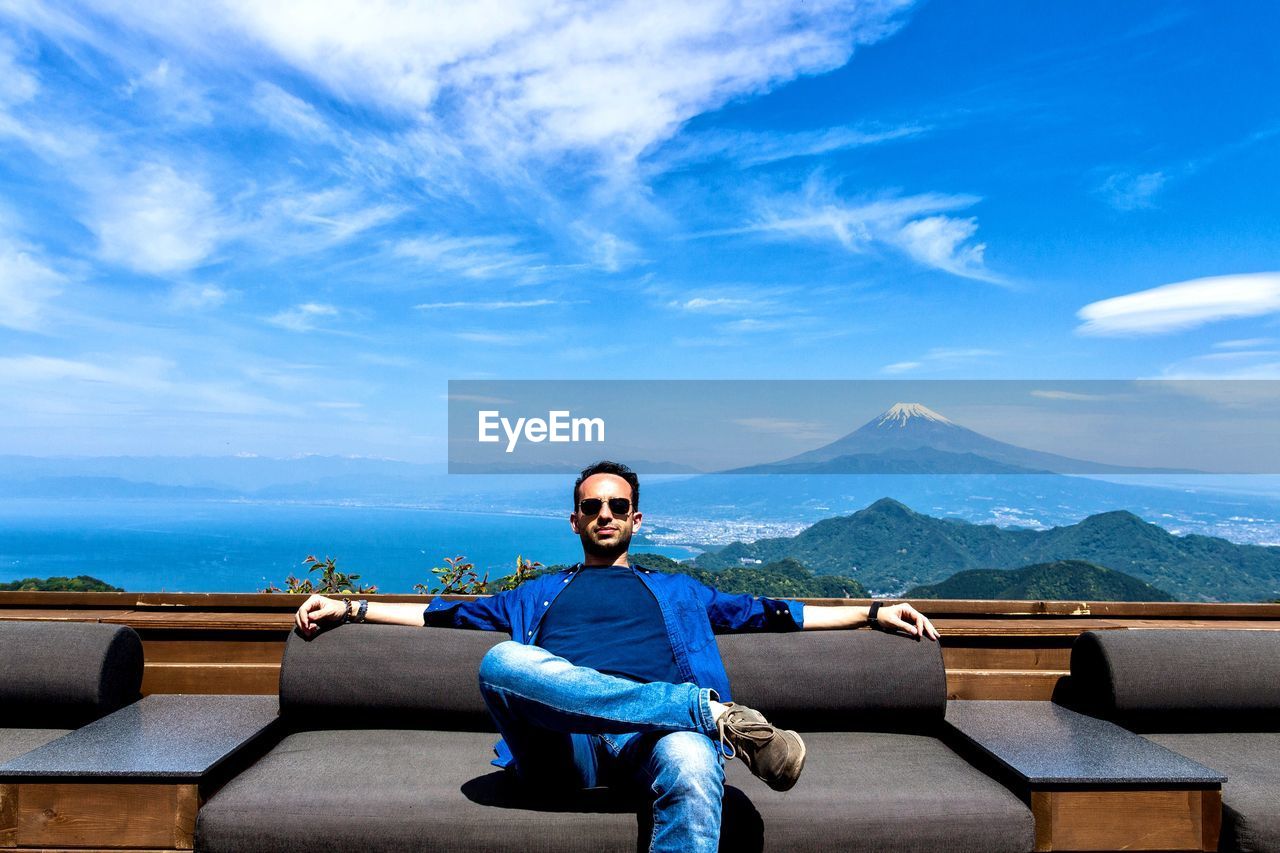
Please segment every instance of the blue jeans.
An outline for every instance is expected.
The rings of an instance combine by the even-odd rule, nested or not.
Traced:
[[[539,647],[507,641],[494,646],[485,656],[478,671],[481,692],[498,729],[512,752],[518,778],[540,790],[595,787],[604,784],[640,783],[654,795],[651,851],[715,851],[718,847],[724,779],[723,758],[709,704],[715,693],[692,684],[639,683],[575,665]]]

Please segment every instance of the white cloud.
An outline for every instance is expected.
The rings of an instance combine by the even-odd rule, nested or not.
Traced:
[[[447,272],[456,273],[468,278],[481,279],[510,274],[535,272],[535,268],[541,264],[542,256],[535,254],[516,251],[518,240],[513,237],[477,237],[465,238],[436,235],[399,241],[394,248],[396,254]]]
[[[1056,390],[1035,389],[1030,392],[1030,395],[1036,397],[1044,399],[1070,401],[1097,401],[1106,399],[1110,399],[1112,395],[1104,395]]]
[[[259,82],[255,88],[251,107],[274,128],[288,135],[303,139],[321,140],[331,136],[332,130],[314,107],[300,98],[269,82]]]
[[[314,330],[318,321],[324,318],[330,318],[338,316],[340,312],[335,306],[319,303],[310,302],[300,304],[289,309],[283,310],[268,318],[267,322],[288,330],[302,333]]]
[[[1262,346],[1269,346],[1277,343],[1277,339],[1271,338],[1252,338],[1250,339],[1240,339],[1223,341],[1213,344],[1214,349],[1250,349]]]
[[[31,250],[0,238],[0,326],[27,331],[37,330],[41,327],[45,305],[61,291],[65,281],[64,276],[50,267]]]
[[[128,98],[148,100],[153,109],[162,115],[167,122],[176,121],[202,125],[207,125],[213,121],[213,112],[203,89],[189,80],[182,68],[174,64],[168,59],[164,59],[145,73],[130,80],[123,93]]]
[[[17,56],[17,49],[13,42],[0,35],[0,105],[11,105],[24,103],[34,98],[39,89],[39,83],[34,73],[19,64]]]
[[[752,308],[758,304],[756,300],[751,299],[727,297],[695,297],[683,301],[679,300],[674,300],[668,303],[669,307],[693,313],[740,313]]]
[[[483,331],[454,332],[454,337],[467,342],[494,346],[511,347],[522,346],[534,341],[544,339],[547,335],[535,333],[516,332],[512,333]]]
[[[1000,355],[1000,351],[982,348],[947,348],[939,347],[931,349],[914,360],[898,362],[887,365],[880,370],[885,373],[898,374],[914,371],[923,368],[932,368],[942,370],[965,366],[974,362]]]
[[[512,301],[464,301],[429,303],[418,304],[413,307],[422,310],[458,309],[475,310],[504,310],[529,308],[560,304],[557,300],[538,299],[536,300]]]
[[[929,129],[922,126],[910,125],[885,129],[866,129],[855,127],[837,127],[789,133],[715,130],[703,132],[671,143],[670,150],[664,149],[651,160],[655,171],[664,171],[693,163],[722,158],[749,167],[795,158],[815,156],[919,136]]]
[[[198,311],[218,308],[228,300],[230,293],[217,285],[207,284],[181,283],[172,287],[169,294],[169,304],[172,309],[179,311]]]
[[[857,45],[877,42],[896,30],[908,0],[751,0],[709,0],[695,5],[669,0],[550,4],[536,0],[480,0],[471,4],[406,3],[389,0],[342,0],[321,4],[297,0],[269,3],[235,0],[136,5],[100,0],[88,5],[125,27],[233,67],[259,64],[264,50],[345,100],[404,113],[445,117],[460,135],[484,145],[538,151],[596,150],[626,160],[671,135],[688,118],[805,75],[828,72],[846,63]],[[89,33],[74,19],[27,7],[20,13],[36,26],[61,29],[66,36],[91,39],[104,50],[114,50],[104,34]]]
[[[949,217],[942,213],[974,206],[980,199],[966,195],[922,194],[852,203],[841,199],[816,175],[798,196],[766,198],[760,204],[762,211],[756,222],[741,228],[716,231],[702,236],[756,233],[791,239],[834,240],[850,252],[865,253],[879,247],[889,247],[899,250],[920,264],[962,277],[997,283],[1001,280],[984,266],[985,243],[970,243],[977,230],[976,219]]]
[[[119,179],[107,179],[95,191],[88,223],[98,237],[101,255],[105,259],[144,273],[159,274],[177,272],[198,266],[207,260],[224,237],[226,225],[217,209],[214,197],[196,178],[181,175],[170,166],[151,163]]]
[[[1167,177],[1163,172],[1158,171],[1140,174],[1119,173],[1109,176],[1098,189],[1111,206],[1122,211],[1129,211],[1153,207],[1153,198],[1165,185]]]
[[[349,188],[334,187],[316,192],[281,195],[266,205],[261,217],[262,233],[274,235],[268,238],[279,245],[281,241],[299,251],[325,247],[344,242],[364,232],[390,222],[407,211],[404,205],[386,204],[365,205],[357,192]],[[294,232],[291,237],[278,237],[279,229],[271,226],[283,219],[302,226],[321,237],[318,243]]]
[[[1078,316],[1083,322],[1076,332],[1086,335],[1113,336],[1163,334],[1192,328],[1216,321],[1259,316],[1280,312],[1280,271],[1210,277],[1170,284],[1092,303],[1079,309]]]

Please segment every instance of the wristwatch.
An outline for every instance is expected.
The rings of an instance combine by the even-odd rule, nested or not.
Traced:
[[[882,601],[873,601],[870,606],[868,614],[868,626],[874,630],[879,630],[878,616],[878,612],[882,604]]]

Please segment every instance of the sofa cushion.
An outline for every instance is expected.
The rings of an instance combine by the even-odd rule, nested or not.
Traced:
[[[328,728],[340,719],[343,726],[427,728],[472,731],[493,731],[476,682],[480,661],[492,646],[509,638],[505,633],[447,628],[350,624],[334,627],[308,640],[294,631],[286,644],[280,682],[281,713],[294,728]],[[939,644],[873,630],[720,635],[717,639],[737,701],[762,709],[775,723],[803,730],[847,730],[916,727],[940,722],[945,712],[945,673]],[[832,666],[839,666],[840,678],[831,678]]]
[[[143,673],[143,652],[140,637],[130,627],[91,623],[42,621],[0,622],[0,649],[22,649],[22,653],[0,655],[0,726],[77,727],[137,700]]]
[[[762,711],[775,724],[803,731],[845,731],[879,729],[913,729],[941,723],[946,711],[946,675],[939,643],[873,630],[835,630],[786,633],[727,634],[716,637],[736,700]]]
[[[70,729],[28,728],[0,728],[0,764],[5,763],[63,735],[69,733]]]
[[[1219,849],[1245,851],[1280,851],[1280,732],[1207,733],[1164,733],[1146,735],[1150,739],[1227,776],[1228,780],[1223,787],[1222,835]]]
[[[1276,730],[1280,717],[1280,631],[1137,629],[1086,632],[1076,639],[1071,656],[1071,699],[1090,712],[1109,717],[1138,730],[1193,731],[1222,730]]]
[[[281,716],[293,728],[365,727],[439,729],[493,732],[494,728],[477,686],[480,661],[492,646],[510,638],[504,633],[450,628],[376,625],[367,623],[339,625],[306,640],[294,630],[287,640],[281,671],[280,690]]]
[[[804,735],[808,752],[804,772],[793,790],[777,795],[753,777],[740,761],[727,766],[727,781],[748,793],[762,820],[765,850],[940,851],[1031,851],[1034,846],[1034,820],[1029,808],[1005,787],[983,774],[935,737],[902,733],[810,732]]]
[[[603,790],[583,791],[562,800],[532,802],[506,774],[487,767],[491,737],[483,733],[367,729],[351,731],[314,730],[292,734],[211,798],[198,815],[196,849],[213,853],[282,853],[323,840],[325,850],[367,853],[413,849],[558,851],[629,851],[645,848],[650,806],[643,799]],[[794,790],[781,795],[768,789],[735,761],[730,764],[721,849],[739,851],[769,849],[862,849],[1024,851],[1032,848],[1031,812],[1009,792],[972,768],[939,741],[919,735],[820,733],[807,735],[810,753],[804,776]]]

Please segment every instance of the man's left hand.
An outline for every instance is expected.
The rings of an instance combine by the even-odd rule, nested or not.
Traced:
[[[881,607],[877,614],[877,622],[879,627],[889,630],[900,630],[913,636],[919,637],[923,636],[936,641],[939,635],[930,620],[908,603],[902,603],[895,605]]]

